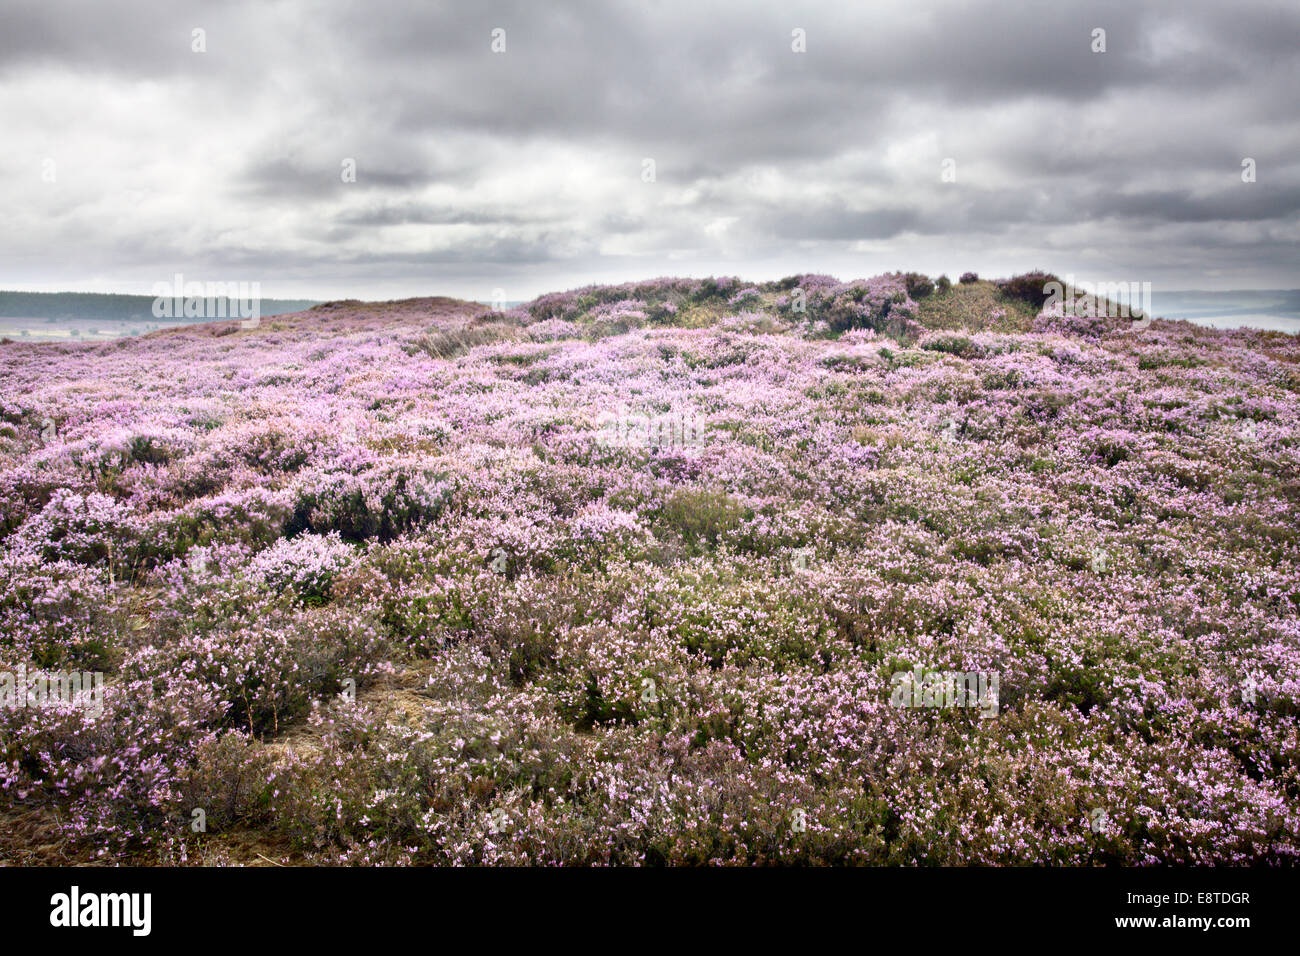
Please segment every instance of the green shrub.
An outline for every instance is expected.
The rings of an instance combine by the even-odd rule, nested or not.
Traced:
[[[973,358],[979,356],[983,351],[973,340],[966,336],[951,335],[931,339],[921,344],[920,349],[951,354],[963,358]]]
[[[1033,271],[1002,280],[997,283],[998,290],[1005,298],[1026,303],[1041,309],[1050,294],[1043,288],[1049,283],[1060,283],[1059,279],[1054,275],[1040,271]]]
[[[925,275],[914,272],[905,273],[903,278],[909,296],[916,301],[933,294],[936,285]]]
[[[726,494],[706,489],[683,488],[674,491],[667,496],[659,512],[659,524],[680,535],[684,542],[691,546],[705,544],[715,547],[721,537],[738,529],[746,516],[748,510]]]

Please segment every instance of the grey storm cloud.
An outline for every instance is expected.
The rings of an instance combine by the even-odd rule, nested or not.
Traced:
[[[855,277],[894,268],[1000,274],[1034,268],[1183,287],[1294,287],[1300,231],[1300,133],[1293,90],[1300,88],[1300,8],[1293,2],[1194,0],[1163,3],[958,0],[934,3],[574,2],[262,2],[5,0],[0,40],[0,287],[143,291],[173,273],[260,281],[265,294],[323,297],[446,293],[486,299],[496,287],[516,299],[575,284],[666,274],[731,273],[758,279],[811,270]],[[1244,159],[1255,161],[1256,182],[1242,182]],[[1092,51],[1095,29],[1105,29],[1106,52]],[[793,30],[803,31],[807,52],[792,50]],[[494,31],[503,30],[504,52],[492,51]]]

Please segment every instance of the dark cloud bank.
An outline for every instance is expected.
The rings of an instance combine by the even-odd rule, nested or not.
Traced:
[[[1109,281],[1150,281],[1163,288],[1295,288],[1300,218],[1300,125],[1295,120],[1300,6],[1270,2],[1086,3],[462,3],[66,2],[7,0],[0,32],[0,287],[142,292],[179,271],[198,279],[260,281],[265,295],[386,297],[439,292],[486,299],[498,287],[512,300],[575,284],[665,274],[733,273],[759,279],[808,270],[856,277],[894,268],[998,274],[1038,267]],[[1242,182],[1243,159],[1255,160],[1256,182]],[[1094,29],[1105,29],[1106,52],[1092,52]],[[806,53],[792,50],[793,30],[804,30]],[[504,52],[492,52],[495,29],[504,30]],[[957,181],[941,181],[946,159]]]

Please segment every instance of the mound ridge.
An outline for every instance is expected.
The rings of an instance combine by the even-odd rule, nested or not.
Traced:
[[[452,299],[330,303],[257,323],[197,325],[104,345],[3,345],[0,358],[0,672],[101,671],[108,682],[101,713],[79,706],[0,708],[0,780],[10,814],[61,859],[238,862],[254,851],[304,863],[1292,863],[1300,852],[1300,448],[1296,338],[1275,333],[1048,313],[981,280],[948,285],[898,273],[850,282],[804,275],[772,283],[671,278],[558,292],[505,311]],[[915,672],[985,675],[998,694],[977,709],[894,692]],[[206,810],[207,833],[188,828],[194,808]]]

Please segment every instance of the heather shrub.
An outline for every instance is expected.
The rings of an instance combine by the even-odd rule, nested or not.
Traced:
[[[1039,271],[1035,271],[1015,276],[1005,280],[1001,280],[996,283],[998,290],[1005,298],[1026,303],[1036,308],[1042,308],[1050,294],[1043,288],[1049,283],[1061,283],[1057,276]]]
[[[90,847],[97,856],[165,841],[174,830],[173,817],[181,810],[177,785],[180,770],[191,762],[195,748],[208,734],[206,728],[220,718],[222,705],[204,684],[179,673],[158,677],[139,672],[134,660],[124,670],[124,677],[106,688],[102,715],[74,706],[0,710],[0,789],[24,799],[37,792],[65,802],[67,815],[61,830],[73,842]]]
[[[1032,326],[1034,332],[1059,334],[1079,339],[1096,341],[1111,333],[1118,331],[1129,324],[1129,320],[1100,315],[1092,316],[1086,315],[1064,314],[1058,308],[1050,312],[1042,312],[1035,319]]]
[[[246,491],[228,492],[193,501],[176,510],[158,512],[143,520],[145,530],[136,539],[130,558],[132,567],[150,567],[187,554],[194,547],[240,544],[256,548],[277,541],[289,515],[288,498],[282,493],[253,488]]]
[[[556,319],[549,319],[528,325],[526,332],[528,336],[535,341],[546,342],[580,338],[582,332],[582,324]]]
[[[84,670],[107,670],[113,661],[116,635],[122,632],[125,614],[114,604],[105,574],[69,561],[44,562],[27,555],[9,555],[0,565],[0,659],[10,662],[28,660],[39,667]]]
[[[223,715],[217,727],[242,729],[255,736],[278,734],[282,725],[288,727],[294,719],[306,713],[310,700],[309,686],[301,673],[301,664],[283,618],[273,617],[214,628],[203,634],[184,635],[171,644],[156,650],[157,658],[136,657],[123,666],[131,672],[167,674],[167,680],[184,679],[205,687],[223,707]]]
[[[985,354],[985,350],[968,336],[954,335],[938,335],[925,338],[918,343],[920,348],[926,350],[945,353],[968,359],[979,357]]]
[[[676,534],[689,546],[716,546],[722,538],[738,529],[747,510],[737,501],[725,493],[703,489],[680,489],[668,493],[658,507],[656,518],[659,525]]]
[[[566,529],[567,533],[555,543],[556,556],[579,566],[602,569],[608,560],[622,558],[633,559],[641,553],[647,543],[649,532],[636,513],[612,508],[603,502],[585,505],[573,516]]]
[[[237,828],[245,829],[254,825],[273,827],[275,822],[271,809],[273,790],[270,780],[277,762],[274,753],[259,745],[256,739],[241,731],[234,730],[200,738],[194,746],[192,762],[184,767],[175,785],[179,809],[174,825],[177,833],[187,836],[192,833],[193,810],[203,810],[205,831],[219,834]]]
[[[364,608],[376,618],[391,643],[424,657],[465,636],[479,624],[497,595],[493,586],[501,579],[484,564],[483,557],[463,542],[443,542],[439,547],[425,541],[403,537],[386,544],[371,541],[362,560],[339,574],[334,585],[334,596],[346,607]]]
[[[699,281],[695,287],[688,296],[688,301],[697,304],[703,304],[712,301],[724,301],[732,295],[738,283],[734,277],[709,277]]]
[[[441,515],[451,497],[451,487],[446,475],[429,471],[418,471],[400,466],[357,473],[335,472],[309,475],[300,485],[291,513],[283,528],[289,537],[307,529],[318,534],[336,533],[345,541],[360,542],[373,538],[387,541]]]
[[[514,691],[495,683],[483,657],[470,654],[456,658],[462,673],[451,675],[439,667],[422,693],[435,716],[427,729],[405,727],[384,719],[384,713],[368,706],[340,704],[313,714],[312,723],[320,735],[316,747],[293,754],[273,774],[275,819],[300,846],[341,848],[340,862],[396,862],[397,855],[423,863],[498,862],[505,840],[463,840],[465,834],[486,831],[493,808],[526,813],[534,801],[552,801],[578,783],[580,745],[573,734],[549,716],[538,692]]]
[[[363,691],[391,671],[392,643],[381,624],[366,613],[357,613],[337,606],[319,610],[296,620],[290,628],[290,640],[300,679],[309,697],[325,700],[347,691]]]
[[[852,329],[865,328],[877,331],[897,332],[901,324],[915,309],[915,304],[908,295],[905,284],[896,276],[883,276],[870,280],[860,280],[817,292],[809,300],[809,311],[826,323],[831,331],[840,332]]]
[[[935,291],[935,283],[923,274],[912,272],[903,274],[903,281],[909,296],[913,299],[919,300],[928,296]]]
[[[512,338],[513,334],[508,326],[502,323],[476,327],[465,327],[431,331],[417,337],[403,347],[411,355],[422,352],[435,359],[452,360],[469,353],[472,349]]]
[[[130,553],[141,534],[141,523],[130,507],[100,493],[80,494],[69,489],[57,489],[45,507],[21,526],[16,535],[19,545],[37,549],[45,561],[68,560],[85,564],[107,563],[111,551],[116,550],[119,559]]]
[[[609,336],[621,335],[644,324],[649,317],[646,302],[636,299],[623,299],[598,305],[587,314],[587,328],[589,337],[597,339]]]
[[[280,539],[269,548],[256,555],[249,565],[252,578],[265,586],[275,590],[289,589],[307,603],[322,603],[329,600],[333,579],[353,561],[352,549],[342,541],[337,530],[325,535],[304,533],[292,538]]]
[[[329,435],[324,429],[304,428],[302,422],[295,422],[278,417],[226,424],[213,434],[203,457],[204,468],[230,471],[241,466],[251,468],[264,474],[273,475],[296,471],[323,453],[328,444]]]

